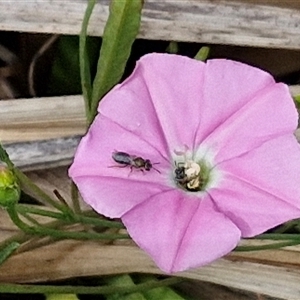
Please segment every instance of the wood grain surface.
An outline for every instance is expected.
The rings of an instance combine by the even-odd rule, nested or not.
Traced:
[[[145,273],[162,274],[145,252],[134,245],[102,245],[99,243],[91,242],[63,241],[30,251],[18,254],[12,257],[0,267],[0,282],[43,282],[52,281],[74,277],[80,277],[126,273],[133,273],[138,272]],[[235,260],[235,254],[232,254],[209,265],[199,268],[172,275],[186,278],[204,281],[253,292],[263,294],[281,299],[299,300],[300,294],[299,277],[300,279],[299,259],[298,262],[298,268],[292,268],[289,266],[276,266],[258,261],[248,261],[248,257],[251,257],[251,252],[242,256],[239,260]],[[284,255],[289,255],[287,250]],[[300,249],[298,249],[298,258],[299,254]]]
[[[174,0],[146,0],[143,11],[141,29],[138,38],[154,40],[167,40],[221,44],[293,49],[300,49],[300,41],[299,28],[300,18],[298,1],[229,1],[221,0],[217,1],[205,0],[201,1],[193,0],[180,1]],[[20,1],[8,0],[0,2],[0,30],[13,31],[67,34],[75,35],[79,34],[82,21],[87,1],[83,0],[66,0],[62,1],[42,0]],[[99,0],[90,22],[89,35],[101,36],[108,16],[108,0]]]

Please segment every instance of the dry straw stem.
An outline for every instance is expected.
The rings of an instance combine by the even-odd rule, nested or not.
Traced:
[[[87,242],[63,241],[13,256],[0,267],[0,282],[8,282],[21,283],[50,281],[80,276],[88,276],[135,272],[161,274],[161,272],[144,252],[134,245],[102,245],[98,243]],[[292,247],[285,249],[238,254],[234,253],[207,266],[173,275],[187,278],[210,282],[248,291],[264,294],[283,299],[298,300],[300,293],[299,280],[300,276],[299,247]]]

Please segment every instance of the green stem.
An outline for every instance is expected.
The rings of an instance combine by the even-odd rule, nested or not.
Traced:
[[[71,197],[73,205],[73,209],[76,214],[80,214],[81,213],[81,209],[79,199],[79,194],[78,189],[74,182],[72,182],[71,185]]]
[[[15,206],[16,211],[20,213],[27,213],[39,215],[57,219],[60,220],[65,221],[65,223],[79,223],[88,225],[92,225],[102,227],[117,228],[121,229],[124,228],[123,224],[119,222],[115,221],[103,220],[100,216],[94,217],[89,217],[82,215],[78,215],[74,214],[68,215],[68,218],[63,214],[59,212],[53,212],[45,209],[37,208],[32,206],[22,205],[19,204]],[[82,213],[89,213],[89,211],[85,212]]]
[[[54,200],[41,189],[33,182],[22,172],[16,168],[14,168],[14,172],[21,184],[31,191],[38,199],[40,199],[45,202],[59,210],[64,212],[67,213],[69,212],[68,208]]]
[[[171,277],[171,278],[164,279],[159,281],[151,281],[144,283],[138,284],[134,286],[101,286],[97,287],[89,286],[60,286],[39,285],[17,284],[0,284],[0,293],[10,293],[15,294],[26,293],[35,294],[39,293],[46,294],[59,293],[70,294],[68,293],[77,294],[97,294],[126,293],[139,292],[148,289],[156,288],[158,287],[172,285],[179,283],[184,280],[180,278],[175,278]]]
[[[54,189],[53,192],[56,197],[60,202],[62,205],[62,207],[66,207],[66,209],[69,213],[70,212],[72,211],[67,202],[64,198],[59,192],[57,189]]]
[[[300,241],[295,241],[291,240],[293,241],[279,242],[265,245],[249,246],[239,246],[234,249],[234,251],[240,252],[253,251],[265,250],[274,249],[278,249],[283,247],[292,246],[300,244]]]
[[[43,236],[48,236],[52,237],[56,239],[64,239],[87,240],[100,240],[123,239],[127,239],[130,237],[126,234],[105,234],[107,233],[100,234],[93,232],[76,232],[66,231],[54,229],[48,227],[38,226],[32,227],[25,223],[20,219],[16,210],[14,206],[7,208],[7,210],[10,217],[15,224],[17,226],[26,233],[34,235]]]
[[[255,237],[255,239],[259,239],[263,240],[264,239],[281,240],[289,240],[300,241],[300,234],[279,234],[273,233],[275,234],[270,233],[266,233],[266,234],[259,235]]]
[[[88,24],[94,8],[96,4],[96,0],[89,0],[84,16],[80,35],[79,40],[79,53],[80,73],[82,90],[85,104],[86,119],[90,121],[91,109],[91,102],[92,90],[91,77],[89,61],[86,48],[87,36],[87,32]]]
[[[123,224],[119,222],[115,221],[111,221],[98,218],[88,217],[78,215],[74,215],[74,221],[78,222],[79,223],[90,225],[98,226],[102,227],[117,228],[121,229],[125,228]]]
[[[22,244],[29,241],[29,240],[33,238],[32,234],[28,234],[23,232],[16,234],[7,239],[0,243],[0,250],[5,248],[8,245],[13,242],[17,242],[20,244]],[[61,221],[61,220],[57,220],[55,221],[49,222],[43,225],[51,228],[57,228],[65,224],[66,223]],[[17,252],[20,253],[18,252],[23,252],[23,246],[21,251],[18,248]]]
[[[67,223],[66,217],[63,213],[50,211],[46,209],[37,208],[37,207],[20,204],[17,204],[15,207],[16,211],[22,214],[25,213],[33,214],[37,215],[44,216],[61,220],[65,220]]]
[[[7,152],[3,147],[1,143],[0,144],[0,161],[4,162],[7,166],[9,169],[9,170],[13,171],[14,169],[14,165],[12,161],[11,161]]]
[[[23,216],[25,218],[30,222],[35,225],[40,226],[42,225],[36,220],[30,216],[25,212],[21,212],[23,211],[19,212],[19,214]]]
[[[17,242],[17,243],[21,244],[29,240],[32,236],[23,232],[16,234],[5,240],[0,243],[0,251],[13,242]]]
[[[20,245],[20,244],[14,241],[15,242],[12,242],[2,249],[1,248],[0,255],[0,265],[13,254],[13,253]]]

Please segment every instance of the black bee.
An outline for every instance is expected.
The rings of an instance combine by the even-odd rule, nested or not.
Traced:
[[[181,165],[185,163],[178,163],[178,165],[175,161],[176,168],[174,172],[175,174],[175,179],[176,183],[180,185],[180,186],[185,188],[189,190],[188,185],[192,180],[196,179],[198,175],[196,175],[188,177],[185,172],[186,170],[186,168]]]
[[[175,172],[175,178],[176,182],[182,185],[183,185],[188,182],[188,179],[186,174],[185,173],[185,167],[181,166],[177,166],[177,167],[174,172]]]
[[[149,171],[153,168],[155,170],[159,173],[161,172],[152,165],[154,164],[159,164],[157,163],[153,163],[148,159],[143,159],[142,157],[138,157],[133,155],[129,155],[128,153],[116,151],[112,153],[112,157],[114,161],[124,166],[125,167],[129,166],[131,170],[134,168],[138,169],[144,172],[144,170]]]

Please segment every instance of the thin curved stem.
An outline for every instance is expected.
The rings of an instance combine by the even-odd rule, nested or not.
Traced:
[[[60,212],[50,211],[50,210],[32,206],[20,204],[17,204],[15,208],[18,213],[22,213],[33,214],[48,217],[67,221],[65,216],[64,214]]]
[[[80,214],[81,213],[81,209],[79,199],[79,194],[78,189],[74,182],[72,180],[71,185],[71,197],[73,205],[73,209],[76,214]]]
[[[32,181],[22,172],[16,168],[14,168],[14,172],[21,184],[31,191],[34,195],[36,195],[38,199],[42,199],[44,202],[49,204],[53,207],[57,209],[66,213],[68,213],[69,209],[65,206],[61,204],[53,199],[41,189]]]
[[[92,92],[91,75],[86,43],[87,43],[87,32],[89,21],[96,3],[96,0],[89,0],[84,16],[82,23],[81,32],[79,38],[79,56],[80,70],[81,84],[83,95],[85,106],[86,119],[89,120],[91,119],[91,98]]]
[[[82,215],[73,214],[75,213],[69,214],[66,219],[66,217],[63,213],[50,211],[46,209],[37,208],[32,206],[22,205],[16,205],[15,210],[20,213],[34,214],[48,217],[53,218],[60,220],[65,221],[65,223],[79,223],[88,225],[92,225],[101,227],[116,228],[123,229],[124,227],[122,223],[117,221],[113,221],[101,219],[101,217],[100,216],[92,217],[86,216],[84,215],[85,213],[89,214],[89,211],[85,212],[84,211]]]
[[[20,214],[30,222],[35,225],[40,226],[42,225],[37,221],[37,220],[33,218],[25,212],[19,212]]]
[[[234,249],[234,251],[240,252],[253,251],[265,250],[274,249],[278,249],[283,247],[292,246],[300,244],[300,241],[289,240],[291,241],[273,243],[264,245],[250,246],[239,246]]]
[[[274,233],[265,233],[267,234],[262,234],[255,237],[255,239],[259,239],[263,240],[264,239],[281,240],[289,240],[300,241],[300,234],[290,234],[284,233],[280,234]]]
[[[111,234],[101,233],[103,234],[92,232],[77,232],[65,231],[42,226],[30,226],[24,222],[20,219],[16,210],[14,206],[7,208],[7,212],[9,213],[10,217],[15,224],[17,226],[26,233],[34,235],[43,236],[48,236],[52,237],[56,239],[64,239],[87,240],[105,240],[124,239],[128,239],[130,235],[124,234]]]

